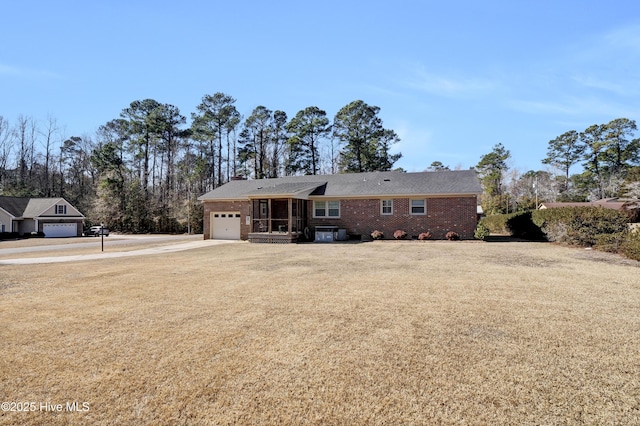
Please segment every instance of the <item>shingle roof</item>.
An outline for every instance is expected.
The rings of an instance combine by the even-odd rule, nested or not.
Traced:
[[[332,197],[341,198],[360,197],[444,195],[463,195],[480,194],[482,190],[476,172],[472,170],[448,171],[405,173],[396,171],[384,172],[355,173],[328,175],[291,176],[271,179],[249,180],[237,180],[229,182],[199,197],[200,201],[213,200],[232,200],[274,196],[287,196],[303,198],[307,196],[314,198],[327,198]]]
[[[326,182],[315,181],[317,182],[268,182],[268,185],[256,187],[256,190],[251,190],[245,194],[250,198],[252,197],[269,195],[273,195],[306,197],[320,186],[324,185]]]
[[[29,202],[30,198],[21,197],[0,196],[0,207],[15,217],[19,217],[23,216],[23,214]]]

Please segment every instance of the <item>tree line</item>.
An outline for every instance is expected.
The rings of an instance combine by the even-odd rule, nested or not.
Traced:
[[[0,195],[39,197],[64,197],[88,216],[88,224],[104,222],[116,230],[127,232],[202,232],[202,208],[196,197],[235,178],[269,178],[293,175],[391,170],[402,155],[389,152],[399,139],[395,131],[384,128],[378,108],[357,99],[345,106],[330,120],[325,111],[315,106],[306,107],[290,119],[284,111],[257,106],[247,118],[238,113],[232,96],[220,92],[204,96],[191,115],[189,124],[177,107],[150,99],[134,101],[115,118],[100,126],[95,134],[64,137],[62,128],[52,116],[42,122],[20,115],[13,124],[0,115]],[[619,117],[609,123],[593,125],[582,131],[570,130],[549,141],[547,155],[542,161],[547,169],[522,172],[510,167],[511,152],[500,142],[475,165],[483,186],[482,206],[487,214],[531,210],[544,201],[586,201],[611,197],[638,197],[640,193],[640,142],[635,121]],[[442,162],[434,160],[426,170],[449,170]],[[581,172],[570,174],[574,166],[582,166]]]
[[[26,116],[19,116],[14,124],[0,116],[0,195],[39,197],[63,197],[87,215],[89,224],[104,222],[114,230],[126,232],[202,232],[202,208],[196,197],[235,178],[270,178],[292,175],[308,175],[391,170],[402,154],[389,152],[400,139],[393,130],[384,128],[378,107],[356,100],[341,108],[331,121],[325,111],[315,106],[306,107],[290,119],[285,112],[258,105],[247,118],[238,113],[233,96],[220,92],[204,96],[191,115],[189,124],[177,107],[151,99],[135,100],[115,118],[100,126],[95,134],[65,137],[61,126],[50,116],[44,124]]]
[[[484,189],[483,200],[483,208],[486,213],[505,213],[535,209],[540,202],[579,202],[618,197],[635,198],[640,197],[640,138],[636,137],[637,127],[635,121],[627,118],[618,118],[604,124],[591,125],[583,131],[569,130],[548,142],[547,155],[541,162],[549,166],[547,170],[531,170],[521,174],[516,170],[511,170],[507,161],[511,158],[510,151],[500,143],[496,144],[491,152],[482,156],[476,167]],[[573,166],[582,166],[581,173],[570,174]]]

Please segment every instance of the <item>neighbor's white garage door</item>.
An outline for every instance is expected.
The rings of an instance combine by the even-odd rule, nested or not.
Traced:
[[[57,223],[55,224],[43,224],[43,231],[45,235],[45,238],[66,237],[77,237],[77,224],[73,223]]]
[[[239,240],[240,236],[241,214],[238,212],[211,212],[210,216],[211,230],[211,239],[235,240]]]

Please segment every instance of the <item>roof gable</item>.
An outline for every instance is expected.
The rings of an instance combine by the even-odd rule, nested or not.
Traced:
[[[200,201],[215,200],[235,200],[264,197],[268,198],[283,197],[306,198],[347,198],[401,196],[465,195],[479,195],[482,191],[476,172],[472,170],[461,170],[457,171],[446,171],[406,173],[396,171],[386,172],[352,173],[345,174],[292,176],[272,179],[244,180],[231,181],[199,197]]]
[[[29,218],[34,218],[43,214],[47,210],[56,204],[59,199],[43,198],[31,198],[23,214],[24,217]]]

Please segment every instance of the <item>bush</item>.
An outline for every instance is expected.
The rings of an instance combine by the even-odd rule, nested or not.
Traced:
[[[402,230],[396,230],[393,235],[395,239],[406,239],[408,236],[407,232],[406,232]]]
[[[631,259],[640,260],[640,232],[629,232],[627,223],[629,219],[628,215],[619,211],[602,207],[563,207],[509,215],[496,215],[483,218],[480,224],[485,225],[493,232],[491,226],[500,228],[503,219],[505,228],[509,230],[511,235],[529,239],[545,239],[549,241],[578,246],[593,246],[598,250],[622,254]]]
[[[0,232],[0,240],[19,239],[20,237],[20,235],[16,232]]]
[[[491,233],[501,234],[505,234],[509,233],[506,223],[512,217],[516,215],[512,213],[510,214],[499,214],[486,216],[481,219],[479,223],[488,228]]]
[[[26,238],[45,238],[45,236],[44,232],[39,231],[37,232],[32,232],[28,234],[24,234],[23,237]]]
[[[507,220],[505,225],[511,235],[515,237],[530,240],[545,240],[545,235],[540,227],[535,224],[532,218],[532,212],[521,212],[523,213],[512,214]]]
[[[600,207],[564,207],[558,208],[534,211],[531,221],[542,230],[547,240],[573,245],[584,246],[595,246],[602,235],[624,233],[627,229],[627,217],[619,211]]]
[[[636,231],[637,232],[628,232],[625,237],[620,246],[620,253],[627,257],[631,259],[640,261],[640,232]]]
[[[483,241],[490,235],[490,231],[488,227],[481,223],[478,223],[477,227],[474,233],[474,237],[479,240],[483,240]]]
[[[445,236],[447,240],[453,241],[460,240],[460,235],[457,233],[453,231],[449,231]]]
[[[428,232],[423,232],[418,235],[418,239],[422,241],[432,239],[433,237],[431,233],[427,231]]]
[[[384,234],[383,232],[378,230],[374,230],[371,234],[371,238],[375,240],[385,239],[384,238]]]
[[[598,250],[613,253],[619,253],[622,244],[625,240],[627,236],[628,232],[620,232],[612,234],[602,234],[597,236],[597,241],[594,247]]]

